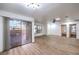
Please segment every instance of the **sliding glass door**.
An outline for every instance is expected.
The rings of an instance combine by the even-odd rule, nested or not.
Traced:
[[[10,46],[11,48],[21,45],[22,39],[21,40],[22,36],[22,32],[21,25],[21,21],[17,20],[9,20],[9,34],[10,42]]]
[[[25,44],[33,42],[32,41],[32,26],[31,22],[29,22],[23,21],[22,24],[22,44]]]
[[[9,31],[8,29],[9,34],[9,36],[8,34],[9,40],[10,48],[16,47],[22,45],[29,43],[33,42],[32,41],[32,23],[30,22],[24,21],[13,19],[9,19],[8,24],[9,22]]]
[[[26,43],[31,43],[32,41],[32,23],[31,22],[27,22],[26,25]]]

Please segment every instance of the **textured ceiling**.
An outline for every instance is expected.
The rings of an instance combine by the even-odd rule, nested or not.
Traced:
[[[64,19],[65,16],[68,16],[74,19],[79,17],[79,4],[75,3],[61,3],[63,4],[59,3],[40,3],[40,7],[39,8],[34,10],[29,8],[26,8],[23,4],[19,3],[0,3],[0,9],[3,10],[15,13],[20,14],[27,16],[29,16],[33,17],[37,20],[43,20],[43,21],[47,19],[58,17],[61,17],[59,18]]]

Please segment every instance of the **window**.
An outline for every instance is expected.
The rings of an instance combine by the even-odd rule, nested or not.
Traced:
[[[35,34],[43,32],[42,31],[42,26],[40,25],[34,25],[34,32]]]

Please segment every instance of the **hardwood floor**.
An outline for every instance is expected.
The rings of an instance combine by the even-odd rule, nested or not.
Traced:
[[[68,38],[61,37],[55,36],[42,36],[44,37],[39,37],[35,39],[35,43],[32,43],[21,46],[11,49],[8,51],[2,52],[1,55],[78,55],[79,53],[79,40],[78,39],[70,38],[72,39]]]

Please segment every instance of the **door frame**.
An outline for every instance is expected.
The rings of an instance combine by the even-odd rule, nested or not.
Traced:
[[[77,36],[76,32],[77,32],[76,24],[69,24],[69,36],[70,38],[76,38]],[[75,37],[72,36],[72,37],[71,36],[71,26],[74,25],[75,25]]]

